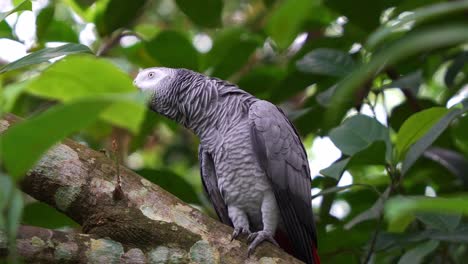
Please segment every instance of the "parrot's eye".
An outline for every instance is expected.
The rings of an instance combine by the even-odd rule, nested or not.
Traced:
[[[154,72],[150,72],[149,71],[148,76],[150,79],[154,77],[155,75],[155,73]]]

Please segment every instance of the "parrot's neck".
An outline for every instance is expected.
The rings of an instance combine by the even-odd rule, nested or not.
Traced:
[[[250,105],[257,100],[255,97],[233,85],[217,79],[208,79],[204,85],[191,90],[190,94],[184,97],[182,101],[180,114],[176,118],[177,121],[195,133],[201,140],[202,144],[210,144],[218,140],[219,135],[223,134],[241,121],[242,119],[247,118]]]

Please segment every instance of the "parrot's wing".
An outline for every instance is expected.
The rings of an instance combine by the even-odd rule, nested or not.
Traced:
[[[227,206],[226,205],[218,187],[217,178],[215,170],[213,161],[211,156],[208,152],[203,150],[200,144],[199,149],[199,153],[200,171],[203,185],[206,192],[219,218],[223,223],[228,225],[233,226],[228,214]]]
[[[309,263],[317,263],[316,247],[317,243],[315,227],[311,203],[311,181],[306,152],[294,127],[281,110],[274,105],[266,101],[257,101],[249,108],[249,118],[251,122],[251,129],[253,146],[260,164],[270,180],[287,234],[294,247],[296,253]]]

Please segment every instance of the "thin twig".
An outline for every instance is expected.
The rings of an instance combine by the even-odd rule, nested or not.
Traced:
[[[117,29],[107,41],[103,43],[103,44],[96,53],[97,56],[105,56],[112,48],[118,44],[121,39],[122,38],[126,36],[134,36],[141,40],[143,39],[143,37],[137,33],[135,32],[130,31],[121,29]]]

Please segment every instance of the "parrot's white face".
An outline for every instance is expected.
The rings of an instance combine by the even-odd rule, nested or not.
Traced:
[[[158,87],[164,78],[172,76],[173,72],[172,69],[166,68],[158,68],[154,67],[156,68],[150,68],[141,70],[136,77],[133,82],[136,87],[143,91],[155,91]]]

